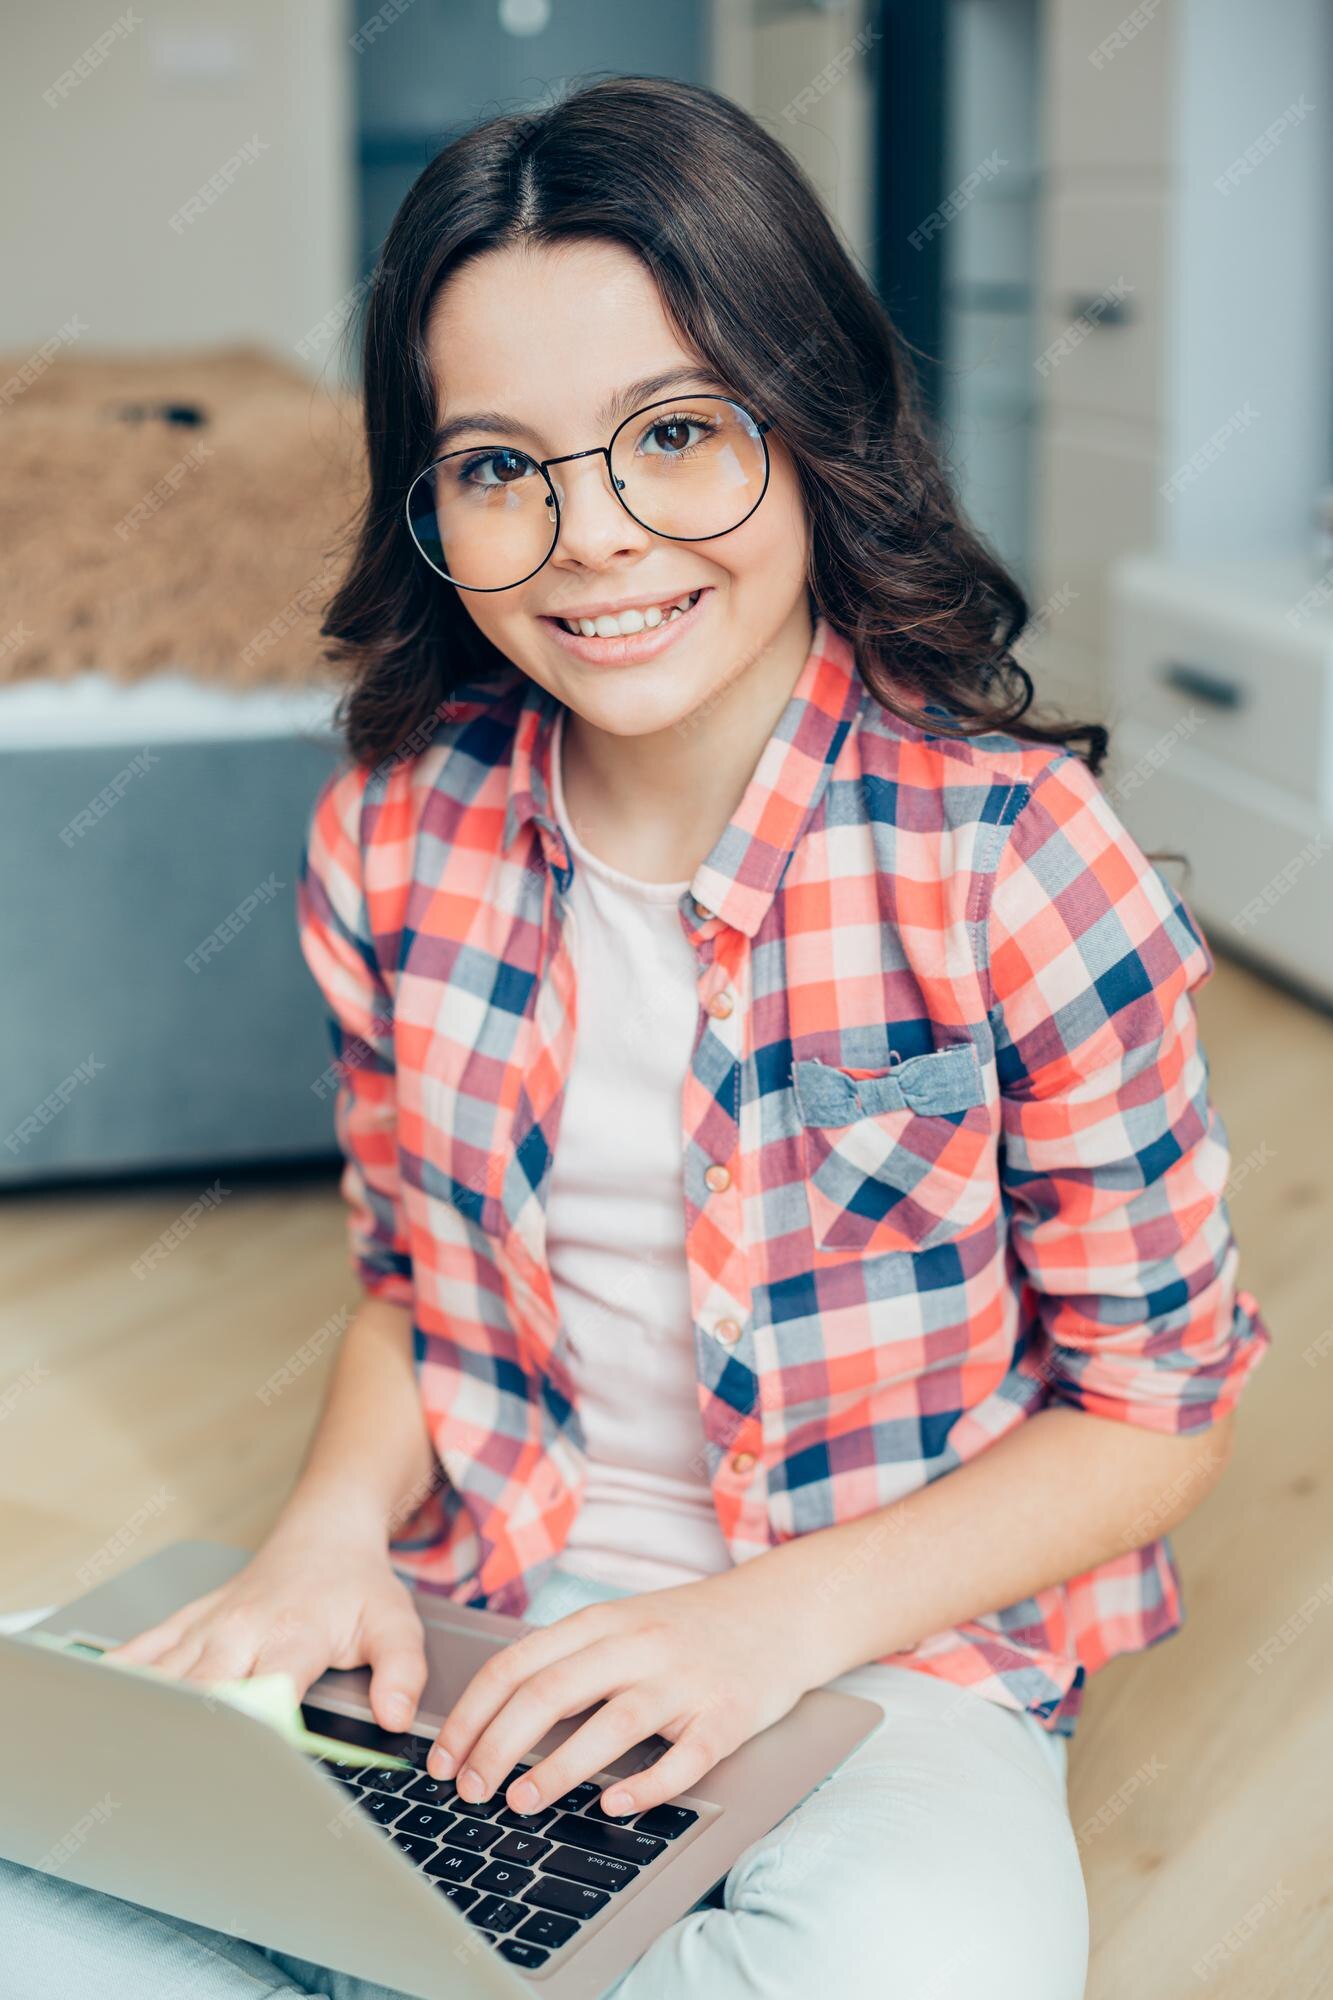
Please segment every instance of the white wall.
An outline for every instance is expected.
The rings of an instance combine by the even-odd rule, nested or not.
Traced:
[[[289,351],[344,299],[354,280],[354,55],[345,0],[158,0],[129,12],[140,25],[114,35],[119,0],[62,0],[17,11],[0,41],[0,169],[7,192],[0,221],[0,350],[26,355],[77,316],[92,347],[137,348],[253,340]],[[869,125],[869,50],[861,45],[843,72],[837,60],[864,28],[864,0],[792,11],[763,0],[713,0],[713,74],[718,85],[757,112],[810,172],[854,255],[869,262],[873,163]],[[265,150],[235,166],[225,192],[178,230],[169,219],[256,136]],[[313,366],[329,366],[330,346],[318,343]],[[88,72],[66,86],[81,58]]]
[[[88,347],[112,349],[254,341],[294,354],[294,345],[344,297],[353,279],[351,65],[343,0],[160,0],[128,11],[136,26],[114,35],[117,7],[106,0],[62,0],[16,10],[6,23],[0,60],[0,167],[6,192],[0,224],[0,349],[26,354],[74,317],[85,323]],[[233,161],[226,190],[174,230],[169,219]],[[262,145],[250,161],[236,156],[257,137]]]
[[[1326,0],[1289,0],[1256,6],[1253,0],[1179,0],[1180,86],[1174,198],[1167,262],[1168,319],[1175,332],[1167,368],[1167,465],[1182,466],[1230,419],[1237,423],[1209,467],[1163,511],[1161,545],[1180,557],[1281,556],[1309,546],[1312,495],[1330,479],[1330,394],[1332,387],[1330,208],[1333,204],[1333,148],[1328,111],[1333,72],[1333,16]]]
[[[871,76],[877,55],[866,0],[834,0],[826,6],[788,4],[788,0],[712,0],[712,85],[746,108],[792,153],[819,193],[848,250],[867,276],[873,276],[873,196],[874,168]]]

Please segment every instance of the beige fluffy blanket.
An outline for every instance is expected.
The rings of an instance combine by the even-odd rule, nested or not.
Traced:
[[[298,368],[261,350],[244,347],[153,355],[91,354],[71,344],[57,350],[44,366],[33,355],[0,355],[0,682],[66,676],[91,667],[126,681],[165,667],[237,686],[331,682],[338,677],[322,660],[318,628],[347,558],[347,533],[365,486],[364,455],[353,397],[312,384]],[[197,413],[202,422],[166,421],[161,407]]]

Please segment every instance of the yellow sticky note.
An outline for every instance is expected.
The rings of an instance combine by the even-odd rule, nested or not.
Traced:
[[[207,1684],[208,1693],[242,1709],[275,1728],[298,1747],[312,1753],[332,1756],[342,1763],[359,1767],[411,1769],[407,1759],[324,1736],[306,1728],[293,1680],[285,1671]]]

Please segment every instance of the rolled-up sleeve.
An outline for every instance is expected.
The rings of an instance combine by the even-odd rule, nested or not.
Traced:
[[[301,949],[329,1010],[334,1061],[316,1087],[334,1095],[335,1130],[345,1161],[340,1187],[347,1209],[351,1258],[363,1287],[370,1294],[409,1306],[413,1297],[412,1265],[398,1170],[393,1004],[376,956],[364,894],[360,824],[368,770],[356,767],[337,770],[324,784],[313,806],[300,866],[296,901]]]
[[[1191,1432],[1214,1424],[1231,1409],[1271,1339],[1254,1298],[1236,1287],[1238,1257],[1225,1196],[1230,1160],[1227,1133],[1209,1097],[1208,1062],[1199,1040],[1192,994],[1213,973],[1213,956],[1182,900],[1137,846],[1084,762],[1072,754],[1043,770],[1016,814],[995,872],[986,928],[1002,1118],[1000,1174],[1015,1252],[1053,1400],[1164,1432]]]

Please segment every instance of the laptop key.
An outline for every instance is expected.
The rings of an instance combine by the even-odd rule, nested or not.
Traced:
[[[523,1892],[524,1900],[537,1907],[582,1920],[597,1914],[610,1900],[607,1892],[553,1876],[541,1875]]]
[[[488,1895],[467,1912],[469,1921],[497,1932],[512,1930],[528,1913],[523,1904],[498,1895]]]
[[[422,1864],[435,1853],[435,1843],[431,1840],[403,1833],[395,1828],[391,1833],[390,1837],[416,1864]]]
[[[485,1857],[481,1854],[446,1846],[439,1849],[424,1865],[424,1873],[443,1880],[465,1881],[481,1867]]]
[[[548,1806],[530,1814],[521,1814],[508,1807],[496,1816],[499,1824],[518,1831],[527,1832],[541,1831],[555,1816],[556,1806]]]
[[[690,1809],[670,1804],[663,1804],[647,1810],[634,1821],[635,1830],[670,1840],[674,1840],[697,1821],[699,1814]]]
[[[440,1809],[422,1805],[409,1805],[395,1825],[397,1831],[421,1835],[431,1839],[439,1839],[455,1822],[455,1816]],[[401,1806],[404,1802],[400,1800],[396,1802]]]
[[[506,1937],[499,1941],[499,1950],[502,1956],[522,1968],[533,1969],[545,1963],[549,1955],[548,1951],[514,1937]]]
[[[449,1805],[453,1798],[455,1789],[452,1780],[436,1780],[422,1776],[409,1775],[410,1779],[403,1796],[420,1803],[432,1805]]]
[[[392,1770],[367,1767],[361,1771],[359,1781],[363,1787],[388,1794],[400,1794],[414,1779],[414,1773],[410,1771]]]
[[[616,1892],[637,1878],[640,1869],[626,1862],[570,1846],[558,1847],[543,1865],[548,1873]]]
[[[474,1852],[485,1852],[500,1836],[500,1829],[488,1821],[461,1817],[446,1832],[442,1837],[446,1845],[464,1848]]]
[[[496,1842],[490,1852],[495,1859],[530,1864],[537,1862],[551,1850],[552,1842],[531,1834],[512,1831]]]
[[[578,1933],[578,1924],[576,1920],[545,1910],[540,1910],[531,1915],[516,1934],[518,1938],[552,1949],[557,1949]]]
[[[590,1819],[581,1814],[566,1813],[560,1816],[549,1829],[550,1836],[558,1842],[567,1842],[619,1859],[642,1864],[651,1860],[664,1851],[666,1843],[661,1839],[632,1829]]]
[[[502,1794],[494,1794],[488,1799],[480,1801],[467,1801],[456,1793],[449,1803],[452,1811],[480,1819],[489,1819],[503,1806]]]
[[[476,1887],[507,1896],[514,1896],[533,1879],[533,1870],[508,1863],[491,1861],[476,1878]]]
[[[392,1824],[406,1809],[404,1801],[391,1795],[374,1791],[366,1791],[360,1797],[359,1802],[364,1810],[374,1819],[383,1824]]]
[[[628,1814],[614,1815],[607,1813],[600,1803],[598,1796],[592,1798],[577,1808],[580,1812],[597,1821],[612,1825],[625,1825],[634,1818],[633,1808]]]
[[[477,1899],[480,1892],[463,1884],[449,1881],[437,1881],[436,1886],[453,1903],[462,1910],[467,1910]]]
[[[597,1783],[591,1780],[581,1782],[554,1802],[560,1810],[568,1812],[579,1809],[598,1796],[603,1787]]]

